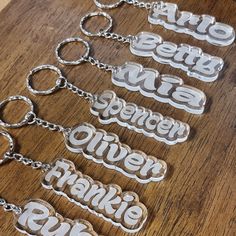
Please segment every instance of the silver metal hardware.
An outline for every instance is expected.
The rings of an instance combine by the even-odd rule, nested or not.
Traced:
[[[115,70],[116,67],[105,63],[100,62],[99,60],[92,57],[87,57],[89,58],[85,58],[84,61],[88,62],[92,65],[97,67],[98,68],[102,70],[104,70],[108,72],[111,71],[111,72]]]
[[[10,134],[4,131],[0,131],[0,136],[1,136],[5,137],[8,141],[9,145],[7,152],[7,153],[12,154],[14,152],[15,146],[14,140]],[[0,165],[6,162],[8,160],[5,158],[5,154],[0,161]]]
[[[76,38],[69,38],[64,40],[60,43],[58,45],[55,51],[56,53],[56,57],[58,61],[62,64],[67,65],[78,65],[84,62],[85,58],[88,58],[90,51],[90,47],[88,42],[78,37],[74,37]],[[82,43],[85,47],[86,49],[85,54],[78,59],[74,61],[68,60],[63,59],[60,52],[62,48],[71,43],[75,43],[78,42]]]
[[[94,65],[98,67],[100,69],[107,71],[112,71],[114,70],[114,66],[104,63],[103,63],[98,60],[94,58],[89,55],[91,50],[90,51],[90,46],[88,42],[84,40],[79,37],[74,37],[76,38],[69,38],[64,40],[60,43],[58,45],[56,48],[55,52],[57,60],[62,64],[65,65],[70,65],[72,66],[79,65],[84,62],[88,62],[92,65]],[[62,48],[71,43],[78,43],[78,42],[83,44],[85,46],[86,50],[83,56],[82,56],[76,60],[67,60],[63,58],[62,59],[61,52]],[[60,69],[53,67],[55,66],[48,66],[48,68],[56,71],[60,78],[60,71],[58,74],[58,70]],[[59,84],[62,81],[58,81]]]
[[[113,20],[110,15],[104,12],[92,12],[87,14],[81,19],[80,24],[80,28],[83,33],[88,36],[100,36],[101,34],[101,33],[105,32],[109,32],[112,28],[113,24]],[[85,23],[91,18],[95,17],[97,16],[102,16],[106,18],[109,22],[108,26],[104,29],[100,29],[99,32],[96,33],[90,32],[84,27]]]
[[[69,130],[68,128],[64,128],[63,126],[52,123],[37,117],[35,113],[34,112],[34,106],[31,100],[28,98],[24,96],[18,95],[14,96],[11,96],[1,102],[0,103],[0,109],[3,109],[6,104],[13,101],[24,101],[29,105],[30,109],[30,111],[25,114],[24,119],[16,123],[12,124],[2,120],[1,118],[0,121],[0,126],[7,128],[18,128],[27,125],[37,125],[48,129],[52,131],[56,131],[60,132],[65,133],[65,134],[69,132]],[[42,92],[41,90],[40,94],[48,94],[49,92],[49,90]],[[28,86],[32,88],[32,92],[34,90],[29,84]],[[31,79],[27,80],[30,82],[30,81],[32,78],[31,76]],[[32,77],[32,72],[31,75]]]
[[[102,3],[98,0],[94,0],[94,2],[96,5],[98,7],[102,9],[111,9],[116,8],[125,2],[124,0],[119,0],[116,2],[112,4],[104,4]]]
[[[39,66],[31,70],[27,78],[27,87],[31,93],[39,95],[47,95],[52,93],[60,89],[61,84],[64,82],[64,78],[61,72],[57,67],[49,65],[41,65],[43,66]],[[43,70],[50,70],[56,73],[58,76],[55,86],[47,90],[38,90],[34,89],[32,84],[33,76]]]
[[[94,2],[98,8],[105,9],[111,9],[116,8],[123,4],[123,3],[127,3],[128,4],[133,5],[140,8],[144,8],[148,10],[152,8],[153,3],[139,2],[141,1],[133,0],[119,0],[116,2],[112,4],[104,4],[99,1],[101,0],[94,0]]]
[[[115,41],[121,42],[125,44],[126,43],[131,43],[132,39],[133,41],[134,36],[131,35],[125,36],[115,33],[111,32],[101,32],[100,35],[101,36],[108,39],[117,40]]]
[[[31,114],[34,113],[34,106],[31,100],[28,98],[24,96],[18,95],[14,96],[11,96],[4,100],[0,102],[0,109],[2,109],[9,103],[13,101],[22,101],[26,102],[29,106],[30,110],[21,121],[17,122],[18,123],[11,124],[5,121],[3,121],[0,117],[0,126],[7,128],[18,128],[23,126],[27,124],[28,124],[30,117]]]
[[[124,0],[124,2],[129,4],[132,5],[133,5],[140,8],[144,8],[148,10],[152,8],[152,4],[153,6],[154,2],[149,3],[145,2],[141,2],[136,0]]]
[[[11,153],[13,154],[7,153],[4,155],[6,160],[15,160],[20,163],[26,166],[30,166],[34,169],[39,169],[44,171],[44,172],[49,170],[51,169],[51,165],[49,164],[43,163],[39,161],[35,161],[29,158],[25,157],[21,154],[17,153]]]
[[[51,168],[49,164],[46,164],[38,161],[34,161],[31,159],[25,157],[21,154],[15,152],[15,143],[13,138],[8,132],[2,131],[1,130],[0,135],[1,135],[7,138],[9,143],[9,148],[4,155],[2,160],[0,160],[0,165],[2,165],[6,162],[10,160],[15,160],[25,165],[30,166],[34,169],[42,169],[43,171],[47,171]]]
[[[142,2],[135,0],[119,0],[112,4],[105,4],[101,3],[101,0],[94,0],[94,2],[98,8],[105,9],[111,9],[116,8],[125,3],[141,8],[147,9],[149,12],[148,20],[150,24],[156,25],[160,25],[169,30],[190,35],[199,40],[205,40],[210,44],[222,47],[231,45],[235,40],[235,31],[233,27],[227,24],[222,23],[216,21],[215,17],[206,14],[198,15],[192,13],[187,11],[180,11],[177,4],[160,1],[150,2],[151,3]]]
[[[16,214],[17,215],[21,214],[22,213],[22,209],[20,207],[13,204],[7,203],[8,202],[4,199],[0,197],[0,206],[3,207],[4,211],[8,212],[12,212]]]
[[[27,78],[27,87],[29,91],[33,94],[38,95],[48,95],[53,93],[60,89],[66,88],[81,97],[82,97],[90,102],[94,101],[94,95],[79,88],[68,82],[68,81],[63,75],[61,70],[55,66],[51,65],[42,65],[37,67],[32,70]],[[32,81],[34,77],[34,75],[43,70],[48,70],[57,73],[58,77],[58,78],[54,87],[45,91],[41,90],[36,90],[38,89],[33,88]],[[43,120],[37,118],[33,120],[39,125],[44,126],[47,128],[51,128],[52,130],[57,129],[63,132],[65,129],[61,126],[52,124]]]
[[[93,37],[97,36],[98,37],[102,37],[119,41],[120,42],[126,43],[130,43],[133,37],[132,35],[124,36],[111,32],[112,27],[113,25],[113,21],[112,17],[108,14],[104,12],[93,12],[85,15],[81,20],[80,24],[80,28],[83,33],[88,36]],[[109,24],[105,29],[101,29],[99,32],[95,33],[89,31],[85,28],[85,24],[87,21],[96,16],[102,16],[107,19],[108,19],[109,23]]]
[[[201,48],[192,46],[187,44],[180,44],[178,45],[172,42],[164,41],[160,35],[148,32],[141,32],[134,36],[130,35],[126,36],[121,36],[112,32],[106,31],[103,30],[100,34],[92,34],[85,30],[87,36],[92,36],[103,37],[108,38],[125,43],[129,43],[131,53],[140,57],[152,57],[154,61],[163,64],[168,64],[172,67],[180,69],[186,72],[187,76],[193,77],[206,82],[211,82],[216,80],[219,76],[219,72],[223,69],[224,63],[223,59],[203,52]],[[96,15],[99,13],[93,12],[95,13],[90,13],[85,16],[87,20],[92,15]],[[83,23],[81,23],[82,30],[83,32]],[[108,13],[105,13],[107,18]]]

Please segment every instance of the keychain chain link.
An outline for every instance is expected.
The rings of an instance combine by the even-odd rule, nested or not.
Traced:
[[[150,10],[152,7],[154,3],[155,2],[151,3],[141,2],[137,0],[124,0],[124,2],[125,2],[132,5],[136,6],[140,8],[144,8],[148,10]]]
[[[100,36],[106,37],[104,38],[116,40],[125,44],[126,43],[130,43],[134,37],[134,36],[131,35],[125,36],[120,35],[115,33],[109,32],[102,32],[101,31]]]
[[[53,131],[64,132],[62,133],[67,132],[67,129],[60,125],[55,124],[44,120],[40,118],[35,118],[35,124],[42,127],[51,130],[49,131]]]
[[[51,131],[56,131],[61,132],[66,134],[70,132],[70,128],[64,128],[63,126],[49,122],[40,118],[38,118],[34,112],[30,112],[28,115],[28,124],[32,125],[35,124],[38,126],[42,127],[46,129],[49,129]]]
[[[5,157],[6,159],[15,160],[27,166],[31,166],[34,169],[40,169],[44,171],[47,171],[51,169],[51,165],[49,164],[43,163],[39,161],[34,161],[31,159],[25,157],[21,154],[17,153],[11,153],[7,152],[5,155]]]
[[[90,101],[88,102],[92,102],[94,101],[94,97],[92,93],[87,92],[81,89],[80,89],[74,85],[68,82],[66,82],[64,86],[66,87],[64,88],[66,88],[79,96],[85,98],[83,99]]]
[[[2,206],[4,210],[4,211],[9,212],[13,212],[18,215],[22,213],[22,209],[19,207],[13,204],[11,204],[7,203],[5,199],[1,198],[0,199],[0,206]]]
[[[59,88],[65,88],[77,95],[84,98],[84,99],[90,101],[88,102],[93,102],[95,98],[95,96],[91,93],[85,91],[81,89],[80,89],[76,86],[67,81],[68,80],[64,77],[60,78],[60,80],[59,85],[58,83]],[[65,133],[65,129],[61,126],[58,125],[58,128],[63,128]],[[89,61],[88,59],[84,58],[83,57],[84,61]],[[62,129],[61,131],[63,131]]]
[[[84,61],[91,63],[90,64],[95,66],[99,68],[100,69],[107,71],[112,71],[116,68],[114,66],[104,63],[103,63],[96,59],[90,56],[88,58],[84,58]]]

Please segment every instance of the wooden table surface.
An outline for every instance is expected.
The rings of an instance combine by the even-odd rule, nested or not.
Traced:
[[[0,43],[1,47],[0,62],[0,100],[10,95],[20,94],[28,96],[37,104],[37,114],[44,119],[67,126],[71,126],[86,121],[98,127],[117,134],[123,142],[150,155],[157,156],[166,161],[170,166],[168,175],[164,182],[143,185],[85,159],[82,155],[71,154],[65,147],[61,134],[50,132],[39,127],[33,126],[8,130],[17,140],[17,151],[38,161],[51,162],[57,157],[64,157],[75,162],[78,169],[84,173],[106,184],[111,183],[119,184],[123,190],[135,191],[149,210],[149,216],[144,228],[135,235],[160,236],[236,236],[236,139],[235,135],[236,101],[235,97],[236,65],[236,55],[235,44],[228,47],[220,48],[194,39],[190,36],[179,34],[166,30],[159,26],[150,26],[147,21],[147,12],[128,5],[109,11],[115,20],[114,31],[123,34],[135,34],[141,31],[149,31],[161,34],[164,39],[178,43],[186,43],[201,47],[205,52],[224,58],[225,66],[219,80],[208,84],[189,77],[179,70],[156,63],[150,59],[139,58],[130,54],[128,47],[118,42],[97,38],[89,39],[83,36],[79,29],[80,18],[87,12],[97,10],[92,0],[12,0],[0,13]],[[79,87],[94,93],[109,89],[114,90],[118,95],[126,100],[188,123],[192,129],[190,138],[187,142],[173,146],[166,145],[114,124],[110,125],[101,125],[96,118],[90,114],[88,103],[69,92],[64,90],[50,96],[42,97],[30,95],[25,85],[26,74],[35,66],[46,63],[59,65],[54,56],[54,49],[57,43],[70,36],[82,36],[91,42],[94,55],[103,61],[117,66],[129,60],[141,63],[146,67],[156,68],[162,73],[171,73],[182,77],[186,83],[202,90],[207,94],[208,100],[206,113],[200,116],[196,116],[144,97],[135,92],[129,92],[112,84],[109,74],[87,64],[75,67],[62,67],[69,80]],[[119,229],[69,202],[65,198],[57,196],[52,192],[42,188],[40,182],[42,173],[12,161],[0,168],[0,195],[12,203],[21,205],[29,198],[41,198],[52,204],[59,213],[71,219],[83,218],[91,222],[98,233],[105,235],[127,235]],[[200,14],[206,13],[217,17],[218,21],[224,22],[236,27],[236,2],[232,0],[188,0],[171,0],[178,4],[180,9]],[[20,235],[14,228],[12,213],[5,213],[0,209],[0,236]],[[6,107],[1,114],[6,120],[15,121],[24,115],[25,107],[22,103],[15,103]],[[41,79],[40,86],[45,88],[53,82]],[[6,142],[1,137],[1,155],[6,150]],[[0,9],[7,3],[1,0]]]

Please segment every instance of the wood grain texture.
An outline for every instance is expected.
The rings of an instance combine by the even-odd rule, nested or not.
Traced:
[[[235,84],[236,74],[236,55],[235,44],[229,47],[219,48],[204,42],[197,41],[190,36],[178,34],[158,26],[150,26],[147,21],[147,12],[125,4],[121,8],[109,11],[115,20],[114,32],[125,34],[135,34],[141,31],[149,31],[161,34],[164,39],[178,43],[186,43],[200,47],[207,52],[222,57],[226,64],[218,82],[208,84],[186,76],[179,70],[158,64],[150,59],[139,58],[131,55],[127,47],[118,42],[102,39],[91,39],[93,51],[93,55],[107,63],[119,65],[129,60],[138,62],[147,67],[157,68],[161,73],[172,73],[184,78],[185,82],[204,91],[208,97],[207,112],[200,116],[195,116],[155,101],[113,85],[110,78],[110,74],[99,70],[87,64],[75,67],[62,67],[69,80],[80,87],[94,93],[109,89],[114,90],[118,95],[126,100],[191,124],[192,132],[189,141],[171,147],[116,125],[101,125],[96,118],[89,113],[89,105],[83,100],[69,92],[64,90],[47,97],[38,97],[30,95],[25,86],[25,78],[30,69],[38,65],[48,63],[58,65],[54,55],[54,49],[57,43],[68,37],[82,35],[79,29],[80,18],[89,11],[97,10],[91,0],[14,0],[0,12],[0,43],[1,47],[0,62],[0,78],[1,100],[10,95],[21,94],[28,96],[37,104],[37,112],[39,116],[47,120],[67,126],[71,126],[84,121],[89,122],[98,127],[115,133],[120,136],[122,142],[126,143],[132,147],[163,159],[170,165],[169,175],[164,182],[143,185],[85,159],[80,155],[72,154],[66,150],[61,134],[50,132],[39,127],[32,126],[8,131],[17,138],[17,151],[39,161],[50,162],[57,157],[65,157],[75,162],[79,170],[95,179],[99,180],[106,184],[111,183],[119,184],[123,189],[137,192],[142,202],[146,204],[149,211],[149,218],[143,230],[135,235],[145,236],[236,236],[236,148],[235,144],[236,114]],[[40,184],[41,172],[21,165],[15,162],[11,162],[1,167],[0,172],[0,194],[10,202],[22,205],[28,198],[42,198],[54,206],[57,212],[68,218],[74,219],[82,217],[93,223],[95,230],[104,235],[127,235],[119,229],[74,205],[62,197],[58,197],[52,192],[43,189]],[[195,1],[174,0],[182,10],[192,11],[197,14],[206,13],[217,17],[218,21],[224,22],[236,27],[236,2],[231,0],[207,0]],[[20,235],[14,228],[12,214],[5,213],[0,209],[0,236],[13,236]],[[7,107],[3,117],[13,121],[24,114],[21,106]],[[44,86],[48,86],[50,81],[44,80]]]

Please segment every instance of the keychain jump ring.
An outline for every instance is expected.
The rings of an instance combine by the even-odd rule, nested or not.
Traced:
[[[11,96],[4,100],[0,103],[0,109],[3,109],[5,105],[11,102],[12,101],[22,101],[26,102],[29,106],[30,107],[30,111],[25,115],[24,119],[23,119],[17,123],[15,123],[11,124],[4,121],[0,118],[0,126],[7,128],[18,128],[23,126],[27,124],[28,124],[29,119],[30,115],[28,114],[32,114],[34,111],[34,106],[31,100],[28,98],[24,96],[18,95],[14,96]]]
[[[0,131],[0,136],[4,136],[8,141],[9,145],[7,146],[9,146],[7,152],[6,150],[6,154],[8,153],[12,154],[13,153],[15,148],[15,144],[14,140],[10,134],[4,131]],[[0,165],[2,164],[10,158],[8,158],[4,157],[4,158],[0,160]]]
[[[113,24],[113,20],[110,15],[104,12],[91,12],[93,13],[89,13],[82,18],[80,24],[80,28],[83,33],[88,36],[99,36],[103,33],[109,32],[112,28]],[[98,33],[94,33],[90,32],[84,28],[85,23],[91,18],[96,16],[102,16],[108,20],[109,21],[109,25],[104,29],[101,29]]]
[[[99,0],[94,0],[94,2],[98,8],[105,9],[111,9],[116,8],[121,5],[124,1],[125,0],[120,0],[115,3],[111,4],[103,4],[98,1]]]
[[[69,38],[64,40],[60,43],[58,45],[55,51],[57,60],[62,64],[65,65],[78,65],[84,62],[84,58],[88,58],[90,53],[90,46],[88,42],[78,37],[74,37],[76,38]],[[71,43],[75,43],[77,42],[81,43],[85,46],[86,50],[83,56],[82,56],[77,60],[66,60],[62,58],[61,54],[61,50],[67,45]]]
[[[65,78],[64,78],[62,73],[60,69],[55,66],[51,65],[41,65],[31,70],[27,78],[27,82],[26,80],[28,90],[33,94],[38,95],[47,95],[51,94],[55,92],[61,88],[61,83],[62,85],[65,81]],[[55,85],[51,88],[47,90],[36,90],[35,87],[34,89],[32,84],[33,76],[36,74],[41,71],[44,71],[47,70],[55,72],[58,76],[58,78]]]

